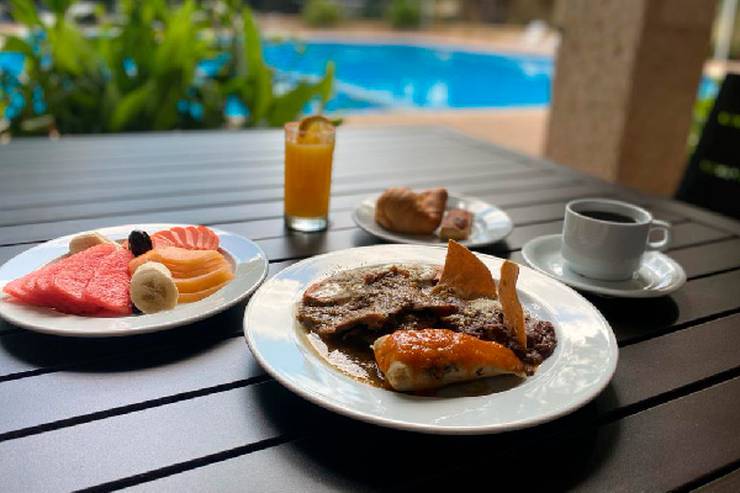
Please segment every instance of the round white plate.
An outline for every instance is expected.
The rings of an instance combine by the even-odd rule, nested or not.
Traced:
[[[577,289],[611,297],[638,298],[652,298],[666,295],[680,288],[686,281],[686,275],[682,267],[671,258],[659,252],[647,252],[643,255],[639,269],[632,279],[621,281],[607,281],[592,279],[581,275],[569,269],[560,253],[561,243],[561,234],[555,234],[538,237],[526,243],[522,250],[522,255],[530,266],[539,271]]]
[[[211,228],[219,237],[221,250],[232,263],[235,275],[233,280],[214,294],[197,302],[179,305],[171,310],[149,315],[140,314],[122,317],[87,317],[60,313],[50,309],[26,305],[11,301],[11,297],[0,292],[0,316],[11,323],[34,331],[65,336],[86,337],[102,337],[125,336],[158,331],[198,321],[224,310],[242,300],[256,289],[266,276],[268,268],[266,256],[256,244],[240,236],[221,230]],[[9,282],[30,272],[67,253],[69,240],[78,233],[48,241],[23,252],[0,267],[0,290]],[[151,233],[176,226],[172,224],[138,224],[104,228],[95,230],[110,239],[122,240],[127,238],[131,230],[140,229]]]
[[[450,193],[448,197],[446,210],[459,208],[468,210],[474,214],[474,219],[469,238],[458,242],[470,248],[478,247],[501,241],[510,234],[513,228],[513,223],[507,214],[495,206],[475,198]],[[364,200],[353,212],[353,219],[358,226],[370,234],[385,240],[398,243],[426,245],[446,245],[448,241],[440,239],[437,235],[413,235],[398,233],[387,230],[375,222],[375,204],[379,195]]]
[[[511,377],[494,377],[512,379],[498,391],[487,395],[468,397],[428,397],[405,394],[383,389],[359,382],[332,367],[308,345],[294,316],[295,306],[308,285],[339,270],[371,265],[394,263],[422,263],[443,264],[446,248],[402,245],[378,245],[339,251],[307,259],[287,268],[265,283],[252,297],[245,313],[244,328],[247,341],[258,362],[276,379],[291,390],[314,403],[344,415],[383,426],[432,433],[457,434],[486,434],[534,426],[572,412],[594,398],[608,384],[616,368],[618,353],[616,341],[610,327],[595,307],[572,289],[526,267],[521,268],[517,289],[525,308],[536,316],[553,322],[559,340],[554,354],[543,363],[532,377],[522,380]],[[503,260],[492,256],[478,255],[497,277]]]

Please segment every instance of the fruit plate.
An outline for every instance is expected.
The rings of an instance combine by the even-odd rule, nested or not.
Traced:
[[[413,263],[444,264],[446,248],[395,244],[347,249],[309,258],[288,267],[266,282],[251,298],[244,317],[244,331],[250,349],[263,368],[287,388],[314,403],[341,414],[382,426],[428,433],[449,434],[488,434],[534,426],[572,412],[587,403],[603,390],[614,374],[618,357],[616,339],[608,323],[591,303],[567,286],[527,267],[521,265],[517,290],[524,307],[538,318],[553,322],[559,343],[552,356],[542,364],[534,375],[524,380],[506,376],[494,377],[491,391],[483,395],[447,397],[413,395],[390,391],[357,381],[329,365],[307,342],[302,327],[295,321],[295,307],[308,285],[342,269],[393,263]],[[481,254],[477,255],[497,278],[503,259]]]
[[[267,276],[268,262],[264,252],[253,242],[241,236],[221,230],[210,228],[219,236],[221,251],[232,264],[235,276],[233,280],[214,294],[197,302],[177,305],[174,309],[148,315],[141,314],[119,317],[104,317],[69,315],[46,308],[26,305],[13,301],[11,297],[0,291],[0,317],[12,324],[42,333],[78,337],[115,337],[154,332],[195,322],[227,309],[250,295]],[[9,282],[26,274],[66,254],[70,240],[80,232],[48,241],[24,251],[0,267],[0,290]],[[177,226],[187,226],[172,224],[133,224],[99,229],[95,230],[111,240],[125,240],[133,229],[137,229],[152,232]]]
[[[447,201],[446,210],[458,208],[467,210],[473,213],[474,217],[470,235],[468,239],[458,241],[469,248],[479,247],[500,241],[507,237],[513,228],[513,223],[506,213],[494,205],[473,197],[450,193]],[[439,245],[446,245],[447,241],[434,234],[430,235],[415,235],[398,233],[387,230],[375,222],[375,204],[379,195],[365,199],[353,212],[353,219],[358,226],[367,232],[377,237],[391,242],[434,246]]]

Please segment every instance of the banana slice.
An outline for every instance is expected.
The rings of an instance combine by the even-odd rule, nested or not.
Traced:
[[[157,262],[146,262],[137,268],[132,277],[130,286],[131,298],[135,306],[144,313],[149,314],[174,308],[177,304],[179,292],[171,273],[165,265]]]
[[[69,243],[69,250],[70,254],[74,254],[100,244],[111,243],[119,247],[119,244],[108,239],[102,235],[96,232],[89,233],[82,233],[72,238]]]

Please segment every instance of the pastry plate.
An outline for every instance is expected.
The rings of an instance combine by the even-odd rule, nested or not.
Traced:
[[[14,302],[10,296],[0,292],[0,317],[12,324],[39,332],[58,335],[80,337],[104,337],[125,336],[153,332],[188,324],[208,317],[224,310],[242,300],[254,291],[265,278],[268,270],[268,261],[261,249],[253,242],[233,233],[211,228],[219,237],[221,251],[232,264],[235,275],[234,279],[214,294],[197,302],[179,305],[171,310],[149,315],[140,314],[122,317],[91,317],[63,314],[47,308],[30,306]],[[0,267],[0,290],[5,284],[34,270],[67,253],[69,240],[79,233],[48,241],[24,251]],[[183,225],[167,224],[133,224],[94,230],[113,240],[123,240],[127,238],[131,230],[137,229],[151,232]]]
[[[295,320],[296,305],[308,285],[343,269],[393,263],[445,263],[446,248],[408,245],[377,245],[338,251],[306,259],[283,270],[260,287],[249,302],[244,319],[245,336],[253,354],[266,371],[292,391],[314,403],[341,414],[383,426],[429,433],[450,434],[488,434],[529,427],[560,417],[581,407],[601,392],[611,379],[616,367],[618,355],[616,340],[609,325],[596,308],[578,293],[557,281],[526,267],[521,267],[518,284],[519,296],[526,309],[538,317],[553,322],[558,339],[558,345],[553,355],[542,364],[534,375],[524,380],[509,376],[494,377],[494,389],[485,395],[459,397],[421,396],[394,392],[359,382],[330,366],[308,345],[302,328]],[[497,278],[503,260],[492,256],[478,255]]]
[[[686,274],[682,267],[674,260],[661,252],[653,251],[644,253],[638,270],[632,278],[624,281],[607,281],[588,278],[573,271],[567,266],[561,254],[562,234],[553,234],[532,239],[523,246],[522,254],[527,263],[535,269],[576,289],[610,297],[633,298],[650,298],[664,296],[677,290],[686,283]]]
[[[513,223],[505,212],[493,205],[476,198],[449,193],[447,203],[446,210],[459,208],[468,210],[474,214],[474,219],[469,238],[458,242],[470,248],[479,247],[500,241],[507,237],[513,229]],[[373,235],[391,242],[400,243],[426,245],[446,245],[447,241],[442,239],[435,235],[413,235],[398,233],[387,230],[375,222],[375,205],[378,195],[366,199],[353,211],[353,219],[360,228]]]

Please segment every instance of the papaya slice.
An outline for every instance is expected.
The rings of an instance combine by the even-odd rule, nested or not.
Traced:
[[[174,227],[168,230],[159,231],[150,236],[155,247],[175,246],[191,250],[218,250],[219,246],[219,237],[214,231],[205,226],[199,225],[200,226]]]
[[[181,292],[178,298],[178,303],[189,303],[199,301],[213,294],[226,285],[229,281],[224,282],[224,283],[199,291],[191,293],[183,293]]]
[[[173,265],[172,268],[168,267],[173,276],[177,278],[186,278],[199,276],[222,268],[226,268],[230,269],[230,264],[224,260],[217,260],[209,261],[197,266],[191,266],[181,267]]]
[[[193,293],[205,290],[217,285],[222,285],[234,278],[233,274],[228,266],[227,265],[202,275],[185,278],[179,278],[175,277],[175,282],[180,293]]]

